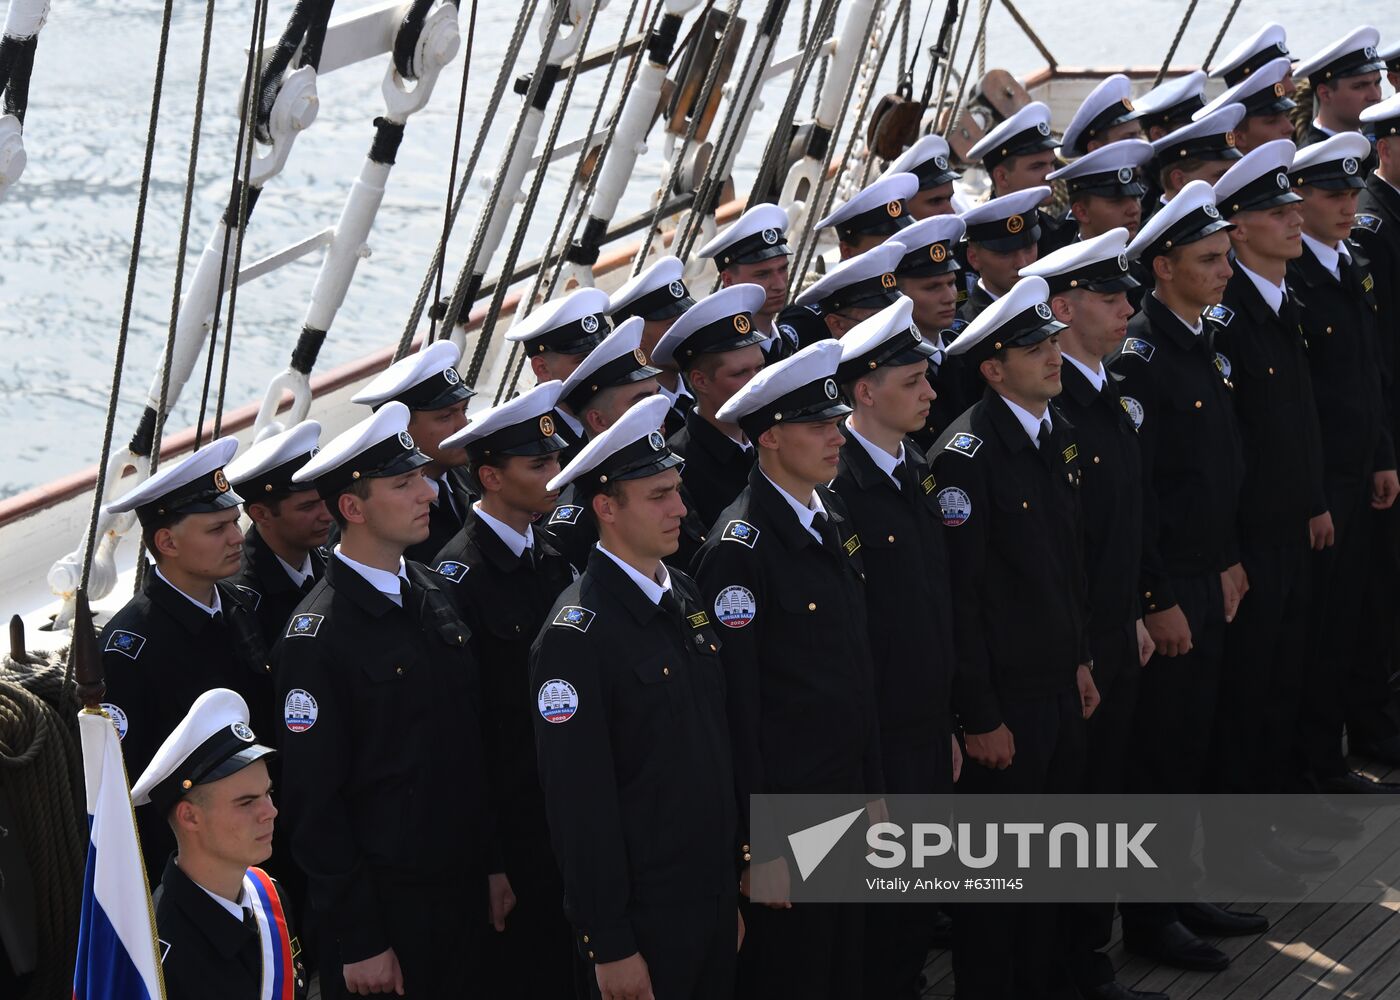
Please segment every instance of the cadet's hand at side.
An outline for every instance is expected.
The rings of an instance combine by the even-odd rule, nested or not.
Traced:
[[[1081,700],[1083,719],[1089,719],[1097,707],[1101,700],[1094,681],[1091,668],[1085,664],[1081,664],[1077,669],[1077,686]]]
[[[741,950],[746,930],[745,923],[742,914],[742,910],[737,910],[737,937],[736,952]]]
[[[1310,519],[1308,524],[1310,544],[1314,550],[1321,550],[1334,544],[1335,538],[1335,528],[1329,511],[1325,512]]]
[[[488,878],[489,906],[488,920],[497,932],[504,932],[507,915],[515,908],[517,901],[506,873],[492,873]]]
[[[956,735],[950,735],[952,760],[952,779],[955,784],[959,779],[961,774],[963,763],[963,756],[962,749]]]
[[[1373,490],[1371,502],[1371,506],[1376,509],[1389,509],[1400,494],[1400,480],[1395,469],[1377,471],[1373,475]]]
[[[743,871],[740,882],[740,893],[748,898],[754,899],[773,909],[789,909],[792,905],[789,899],[790,889],[790,876],[785,858],[780,857],[772,861],[752,864]]]
[[[1248,577],[1241,563],[1236,563],[1221,573],[1222,590],[1223,596],[1225,621],[1229,623],[1233,621],[1239,605],[1249,588]]]
[[[638,952],[628,957],[614,962],[596,964],[596,977],[603,1000],[655,1000],[646,962]]]
[[[1000,770],[1011,766],[1015,751],[1013,734],[1004,723],[990,732],[981,734],[965,733],[966,748],[969,756],[983,766]]]
[[[405,992],[402,972],[395,952],[391,948],[372,958],[344,965],[343,974],[348,992],[363,996],[381,993],[392,993],[403,996]]]
[[[1153,655],[1156,647],[1151,635],[1142,619],[1138,619],[1135,624],[1139,655],[1140,666],[1145,666]]]
[[[1192,639],[1190,627],[1180,606],[1174,606],[1163,611],[1146,614],[1143,621],[1156,652],[1168,657],[1183,655],[1192,649]]]

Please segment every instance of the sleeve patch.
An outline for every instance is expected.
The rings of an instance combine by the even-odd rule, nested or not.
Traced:
[[[578,691],[568,682],[562,679],[555,678],[546,681],[539,690],[537,697],[538,710],[544,720],[552,724],[561,724],[570,720],[576,713],[579,707]]]
[[[235,585],[236,589],[248,596],[252,603],[252,609],[256,611],[260,605],[262,596],[258,591],[244,585]]]
[[[1228,326],[1233,319],[1235,314],[1233,310],[1221,304],[1217,304],[1208,308],[1205,312],[1205,317],[1224,326]]]
[[[127,715],[120,707],[113,703],[102,702],[100,707],[110,718],[117,732],[120,741],[124,739],[128,732],[129,724]]]
[[[848,556],[853,556],[860,549],[861,545],[858,535],[853,534],[842,544]]]
[[[721,541],[732,541],[745,545],[751,549],[755,546],[760,530],[748,522],[736,519],[729,522],[721,537]]]
[[[1141,338],[1131,337],[1125,340],[1122,350],[1122,354],[1129,354],[1137,356],[1146,362],[1150,362],[1156,347],[1148,341]]]
[[[454,582],[461,582],[467,573],[470,567],[463,563],[455,561],[443,561],[438,564],[435,571]]]
[[[701,611],[687,616],[687,620],[693,629],[698,629],[710,624],[710,620],[708,616],[705,612]]]
[[[112,651],[121,653],[133,659],[137,659],[146,641],[145,637],[129,631],[117,630],[111,633],[104,651]]]
[[[284,702],[284,723],[289,731],[296,734],[303,733],[313,727],[318,718],[319,710],[317,700],[306,689],[294,688],[288,692]]]
[[[576,524],[583,509],[580,505],[565,504],[557,507],[551,515],[548,524],[564,523]]]
[[[578,606],[565,606],[559,611],[551,625],[573,628],[581,632],[586,632],[596,616],[594,611]]]
[[[922,489],[926,495],[931,494],[936,485],[936,481],[934,475],[928,475],[921,482]]]
[[[1120,397],[1120,402],[1124,410],[1136,429],[1141,429],[1145,414],[1143,406],[1136,398],[1124,395]]]
[[[968,457],[973,457],[983,442],[981,438],[970,433],[958,433],[945,445],[944,450],[962,454]]]
[[[972,506],[970,498],[966,492],[956,487],[946,487],[937,494],[944,525],[950,527],[956,527],[962,525],[970,518],[972,511]]]
[[[752,591],[742,586],[732,585],[724,588],[717,594],[714,604],[715,614],[719,621],[727,627],[735,629],[746,627],[756,616],[756,600]]]
[[[1065,463],[1068,463],[1074,460],[1078,455],[1078,451],[1077,444],[1071,444],[1070,446],[1062,451],[1062,456]]]
[[[311,613],[305,613],[292,616],[285,637],[311,637],[316,635],[324,619],[323,615]]]
[[[1362,287],[1363,291],[1368,293],[1372,291],[1374,287],[1374,280],[1372,274],[1368,272],[1364,277],[1362,281]]]
[[[1367,230],[1376,234],[1381,226],[1382,221],[1379,216],[1372,214],[1357,214],[1354,219],[1353,230],[1358,228]]]

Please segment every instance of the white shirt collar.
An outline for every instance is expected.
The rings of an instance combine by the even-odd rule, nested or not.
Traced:
[[[408,580],[404,559],[400,557],[397,573],[392,573],[355,561],[344,554],[339,543],[334,547],[334,554],[349,567],[359,574],[377,590],[398,606],[403,607],[399,579]]]
[[[673,407],[679,398],[684,397],[693,397],[685,384],[683,378],[678,377],[677,384],[677,388],[674,392],[658,382],[659,391],[668,401]]]
[[[809,500],[811,507],[794,497],[764,473],[764,477],[790,506],[798,518],[800,523],[817,541],[821,543],[821,536],[814,526],[815,516],[819,513],[827,515],[818,493],[814,489]]]
[[[865,450],[879,469],[883,472],[898,486],[898,481],[895,476],[895,471],[905,460],[905,449],[901,440],[897,455],[892,455],[862,436],[848,420],[844,428]]]
[[[1042,414],[1038,416],[1031,413],[1006,397],[1002,396],[1003,401],[1008,407],[1021,425],[1035,446],[1039,447],[1039,434],[1042,421],[1049,420],[1053,422],[1048,404]]]
[[[1071,363],[1085,376],[1096,391],[1101,391],[1106,381],[1106,374],[1100,361],[1096,371],[1091,369],[1083,363],[1066,352],[1061,354],[1064,360]]]
[[[178,588],[162,573],[158,565],[152,564],[157,576],[169,586],[188,601],[211,617],[222,612],[221,600],[217,586],[213,587],[213,605],[206,605]]]
[[[1319,119],[1314,118],[1312,122],[1312,126],[1329,137],[1336,135],[1336,131],[1332,130],[1321,124]]]
[[[1400,193],[1400,186],[1393,183],[1388,179],[1380,175],[1378,171],[1374,173],[1385,183],[1398,193]]]
[[[235,919],[242,925],[245,917],[245,912],[250,909],[246,889],[241,886],[238,901],[231,901],[210,891],[199,883],[193,882],[197,887],[229,913]]]
[[[577,420],[574,416],[566,411],[561,407],[556,407],[555,411],[563,420],[566,425],[573,431],[576,436],[581,438],[585,436],[585,432],[583,424]]]
[[[307,579],[313,576],[313,564],[309,552],[308,552],[300,569],[294,567],[273,552],[278,562],[297,587],[301,587]]]
[[[1157,297],[1154,289],[1151,294],[1165,308],[1185,326],[1189,330],[1195,335],[1199,336],[1203,331],[1203,324],[1200,317],[1196,317],[1194,322],[1187,321],[1168,306],[1161,299]]]
[[[1252,271],[1237,259],[1233,262],[1250,280],[1271,310],[1277,315],[1281,307],[1285,294],[1285,287],[1281,285],[1274,285],[1266,279]]]
[[[634,568],[604,547],[600,541],[597,545],[598,551],[613,561],[642,591],[652,604],[659,604],[664,594],[672,589],[669,573],[664,563],[658,563],[659,581],[645,577]]]
[[[1344,258],[1350,261],[1350,256],[1342,243],[1329,246],[1313,238],[1305,232],[1301,235],[1304,243],[1317,259],[1320,264],[1335,278],[1340,279],[1340,260]]]
[[[533,530],[531,525],[527,525],[525,534],[521,534],[513,528],[486,512],[479,501],[473,504],[473,509],[481,520],[495,533],[517,558],[523,555],[524,551],[533,547]]]
[[[979,288],[994,301],[998,300],[1001,296],[992,292],[985,284],[980,275],[975,285]]]

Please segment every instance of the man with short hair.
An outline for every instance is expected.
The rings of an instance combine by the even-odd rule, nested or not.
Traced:
[[[695,582],[663,561],[674,554],[685,508],[679,494],[681,458],[667,449],[660,432],[666,401],[653,396],[628,410],[549,483],[551,490],[573,485],[589,504],[600,533],[583,573],[556,602],[530,653],[540,780],[556,859],[563,877],[566,907],[593,996],[605,999],[653,997],[704,998],[732,996],[737,945],[743,939],[743,922],[736,909],[734,772],[726,724],[721,639]]]
[[[491,825],[481,742],[480,668],[468,644],[469,631],[443,588],[450,586],[438,573],[402,555],[428,535],[432,489],[421,471],[431,461],[417,449],[407,429],[411,413],[403,403],[391,400],[326,445],[292,480],[318,489],[342,531],[323,578],[297,608],[273,654],[285,730],[281,739],[284,797],[293,854],[306,873],[320,931],[323,996],[402,992],[411,997],[438,997],[461,991],[463,970],[479,965],[488,909],[487,874],[500,872],[499,859],[489,856]]]
[[[645,356],[653,359],[658,342],[679,316],[695,304],[683,280],[684,264],[675,256],[664,256],[615,291],[609,300],[609,319],[615,327],[636,315],[645,320],[639,346]],[[685,414],[695,402],[679,371],[658,363],[657,388],[672,403],[665,422],[669,433],[674,433],[684,426]]]
[[[893,302],[897,295],[897,280],[893,271],[904,254],[902,245],[894,237],[842,262],[798,294],[794,308],[808,310],[821,321],[803,347],[817,340],[830,338],[839,340],[848,330]]]
[[[276,752],[257,743],[243,697],[231,690],[217,687],[200,695],[132,787],[132,803],[159,814],[173,832],[176,849],[163,863],[163,875],[153,897],[165,994],[168,1000],[261,1000],[270,984],[281,984],[274,996],[301,999],[307,995],[308,983],[289,905],[279,884],[258,867],[272,855],[274,820],[277,815],[267,763]]]
[[[765,301],[753,314],[753,326],[768,337],[762,348],[768,362],[779,360],[799,348],[796,332],[778,322],[779,313],[784,310],[789,284],[788,266],[791,250],[786,241],[786,230],[789,224],[786,212],[780,206],[764,203],[751,207],[734,223],[697,251],[699,257],[713,259],[723,287],[739,284],[756,284],[765,290]]]
[[[1267,142],[1294,136],[1290,112],[1298,105],[1289,95],[1293,92],[1290,77],[1292,65],[1287,57],[1278,57],[1264,64],[1210,102],[1193,116],[1198,120],[1232,104],[1241,104],[1245,109],[1245,114],[1233,132],[1234,144],[1243,155]]]
[[[1139,124],[1147,141],[1154,142],[1191,123],[1193,114],[1205,106],[1204,89],[1207,79],[1206,72],[1195,70],[1164,81],[1133,101],[1135,109],[1140,115]]]
[[[1074,159],[1116,142],[1131,139],[1142,139],[1141,113],[1131,101],[1131,83],[1125,74],[1112,74],[1099,83],[1080,105],[1063,134],[1060,146],[1061,154],[1065,159]]]
[[[436,493],[430,508],[430,530],[426,539],[408,547],[405,556],[421,563],[430,560],[448,539],[460,529],[465,512],[473,498],[459,471],[464,460],[458,450],[441,448],[441,442],[467,424],[466,405],[475,392],[465,385],[455,367],[460,358],[460,349],[449,339],[426,344],[420,351],[393,364],[352,397],[353,401],[377,409],[392,399],[405,404],[411,412],[408,432],[422,443],[422,452],[429,460],[422,474]]]
[[[228,465],[226,474],[231,486],[245,497],[244,509],[254,523],[245,531],[240,571],[228,580],[250,598],[262,629],[264,642],[268,648],[282,635],[292,610],[324,574],[325,546],[333,520],[316,490],[293,488],[292,475],[315,454],[321,426],[314,420],[306,420],[292,428],[258,442]]]
[[[930,134],[921,137],[886,169],[885,174],[910,173],[918,179],[919,187],[916,193],[905,201],[910,217],[920,221],[936,216],[953,214],[955,210],[953,204],[954,182],[962,176],[949,166],[950,147],[942,136]]]
[[[993,128],[967,152],[968,162],[980,162],[990,179],[992,199],[999,198],[1032,188],[1045,190],[1038,205],[1048,202],[1052,192],[1046,185],[1046,179],[1056,166],[1055,150],[1057,143],[1051,132],[1049,107],[1042,102],[1033,101]],[[1075,235],[1073,221],[1053,216],[1042,208],[1036,208],[1035,221],[1039,228],[1039,252],[1047,253],[1072,241]]]
[[[1064,180],[1072,217],[1077,221],[1080,240],[1094,239],[1118,227],[1126,228],[1131,235],[1136,233],[1142,214],[1141,200],[1147,190],[1138,173],[1153,156],[1152,146],[1144,140],[1129,138],[1098,148],[1051,174],[1049,180]]]
[[[1245,115],[1245,107],[1239,104],[1230,104],[1213,111],[1153,142],[1153,158],[1150,165],[1155,174],[1160,195],[1152,204],[1144,203],[1144,221],[1174,197],[1192,180],[1203,180],[1212,186],[1241,155],[1235,144],[1234,132]]]
[[[1294,71],[1299,76],[1306,77],[1312,88],[1315,116],[1299,134],[1299,146],[1311,145],[1338,133],[1361,130],[1361,112],[1381,101],[1380,72],[1386,65],[1376,50],[1381,36],[1375,28],[1363,25],[1299,64]],[[1369,154],[1362,161],[1367,173],[1375,166],[1374,154]]]
[[[918,192],[919,180],[915,175],[903,173],[885,173],[816,223],[816,229],[832,228],[838,237],[839,261],[846,261],[875,247],[914,221],[907,208],[907,200]]]
[[[226,580],[238,571],[243,541],[238,525],[240,496],[231,489],[224,469],[239,447],[232,436],[213,441],[182,460],[168,465],[106,506],[108,513],[135,512],[148,556],[140,591],[110,618],[100,637],[106,692],[105,707],[117,727],[129,773],[138,774],[147,766],[164,736],[173,730],[200,694],[213,687],[226,687],[241,693],[265,731],[271,726],[274,692],[260,625],[246,596]],[[137,820],[148,868],[157,871],[174,843],[164,817],[138,809]]]
[[[1274,60],[1290,57],[1284,28],[1277,23],[1267,22],[1231,50],[1210,71],[1210,77],[1223,79],[1226,87],[1233,87]],[[1282,80],[1287,94],[1291,96],[1295,91],[1295,84],[1290,71]]]
[[[1049,197],[1051,189],[1046,185],[996,197],[962,214],[966,229],[966,255],[971,277],[976,278],[958,315],[968,324],[1017,283],[1020,269],[1033,263],[1039,255],[1040,221],[1046,216],[1037,206]]]

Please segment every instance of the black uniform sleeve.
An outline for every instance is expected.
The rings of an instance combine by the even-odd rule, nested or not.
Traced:
[[[1162,612],[1176,606],[1177,602],[1160,549],[1159,505],[1155,487],[1154,468],[1159,439],[1160,422],[1156,417],[1161,403],[1145,367],[1148,362],[1124,353],[1115,361],[1113,370],[1121,379],[1118,387],[1120,395],[1138,431],[1141,458],[1142,480],[1142,546],[1140,576],[1141,611],[1145,614]]]

